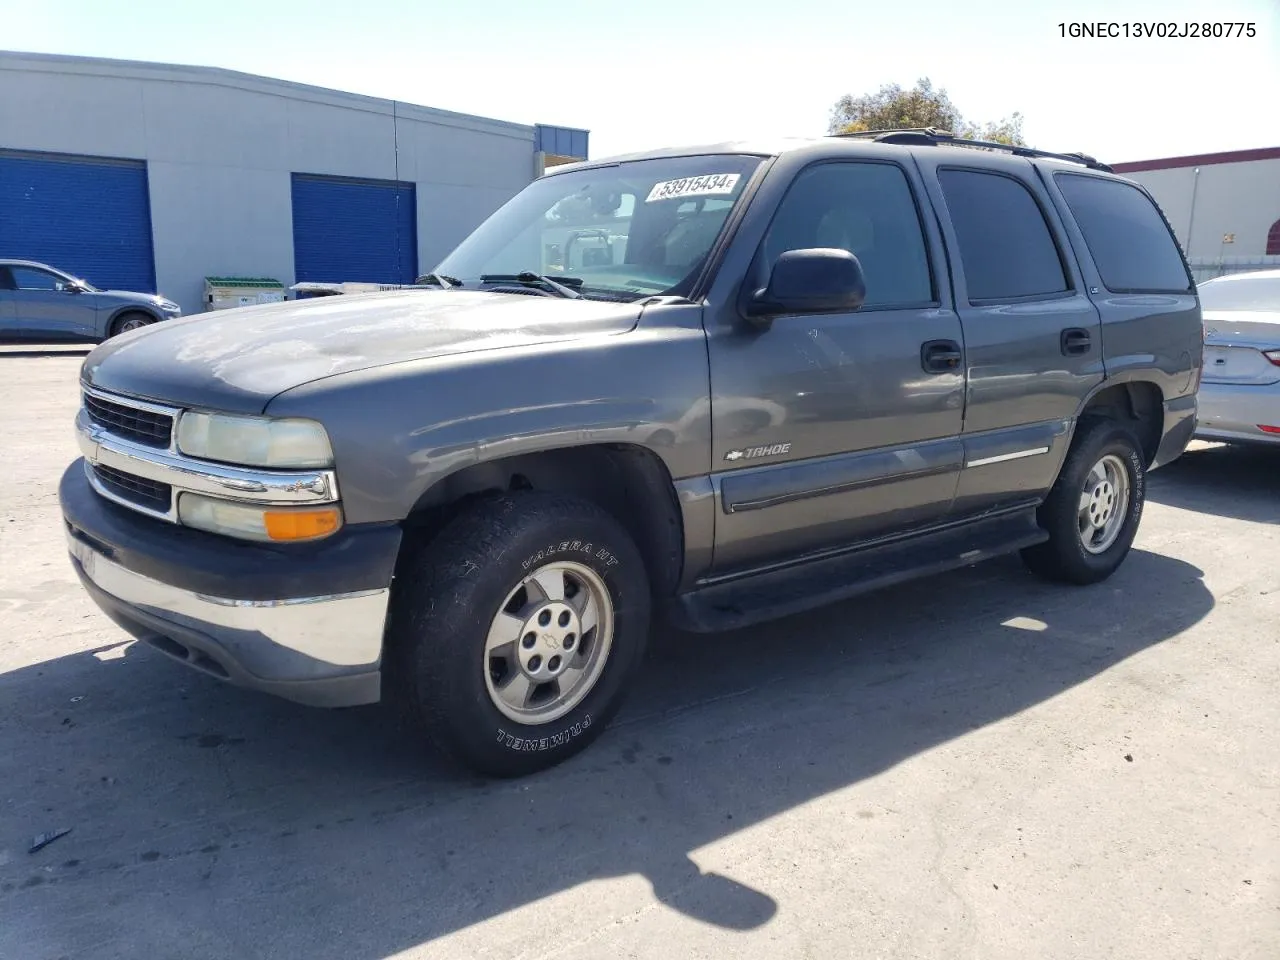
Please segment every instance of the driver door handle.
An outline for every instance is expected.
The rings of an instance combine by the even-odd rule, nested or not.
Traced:
[[[926,372],[935,373],[945,373],[959,370],[963,360],[963,352],[959,343],[951,340],[932,340],[924,343],[921,348],[921,365]]]
[[[1091,336],[1088,330],[1081,328],[1069,328],[1062,331],[1060,337],[1060,348],[1063,355],[1068,356],[1076,356],[1088,354],[1091,349]]]

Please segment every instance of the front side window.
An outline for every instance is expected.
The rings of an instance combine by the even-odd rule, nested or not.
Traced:
[[[867,293],[862,310],[929,303],[935,300],[925,239],[911,190],[904,172],[895,164],[870,162],[836,162],[813,165],[800,173],[785,195],[762,243],[765,262],[770,265],[784,252],[797,249],[836,248],[852,252],[862,264]]]
[[[1138,189],[1123,182],[1078,174],[1056,174],[1055,180],[1085,239],[1104,285],[1111,292],[1132,293],[1189,292],[1190,282],[1176,242],[1160,213],[1149,198]]]
[[[468,287],[486,282],[483,278],[512,277],[525,273],[547,276],[592,298],[628,300],[663,294],[684,295],[689,291],[762,158],[742,155],[710,155],[640,160],[549,175],[530,184],[482,224],[435,268],[434,273],[460,281]]]
[[[17,290],[45,291],[54,291],[60,288],[63,279],[49,272],[32,268],[15,266],[10,269]]]
[[[1002,301],[1060,294],[1070,289],[1061,259],[1041,209],[1030,191],[1016,179],[1005,175],[971,170],[948,169],[939,171],[938,177],[959,245],[959,255],[970,301]]]

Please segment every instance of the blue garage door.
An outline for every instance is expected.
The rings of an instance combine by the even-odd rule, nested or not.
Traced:
[[[0,257],[36,260],[82,278],[100,288],[155,293],[156,289],[146,165],[140,161],[48,154],[37,154],[0,150]]]
[[[296,281],[301,282],[337,282],[412,283],[417,271],[416,231],[416,197],[414,184],[389,181],[361,180],[294,174],[292,180],[293,229]]]

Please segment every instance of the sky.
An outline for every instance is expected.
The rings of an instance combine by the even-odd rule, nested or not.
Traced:
[[[947,92],[966,119],[982,122],[1022,112],[1027,142],[1050,151],[1081,151],[1111,162],[1280,145],[1280,0],[922,0],[868,3],[857,0],[646,0],[622,5],[589,0],[444,2],[440,0],[217,0],[0,0],[0,49],[214,66],[517,122],[588,128],[592,158],[660,146],[824,134],[833,102],[843,95],[872,92],[888,82],[909,86],[925,75]],[[1062,35],[1060,24],[1075,22],[1202,22],[1206,20],[1255,23],[1257,36],[1214,39],[1080,39]]]

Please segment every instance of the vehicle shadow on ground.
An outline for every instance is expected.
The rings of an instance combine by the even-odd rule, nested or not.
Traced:
[[[1009,557],[777,623],[703,638],[657,630],[645,675],[620,718],[585,755],[525,781],[486,782],[449,770],[392,731],[381,709],[314,711],[221,685],[138,645],[108,647],[0,675],[0,796],[5,802],[0,849],[0,953],[6,956],[384,958],[555,895],[599,896],[588,881],[639,874],[666,906],[730,931],[756,929],[775,916],[783,890],[758,890],[695,865],[698,849],[1061,694],[1199,622],[1214,606],[1199,569],[1174,559],[1136,550],[1111,582],[1088,588],[1061,588],[1033,580]],[[486,927],[484,948],[496,956],[530,948],[527,932]],[[74,831],[33,856],[26,852],[25,837],[65,825]],[[826,852],[855,862],[863,819],[848,823],[844,846]],[[554,925],[574,901],[558,900],[544,919]]]
[[[1207,514],[1263,523],[1280,523],[1280,444],[1273,448],[1236,445],[1216,445],[1188,450],[1178,460],[1150,474],[1147,497],[1150,501]]]

